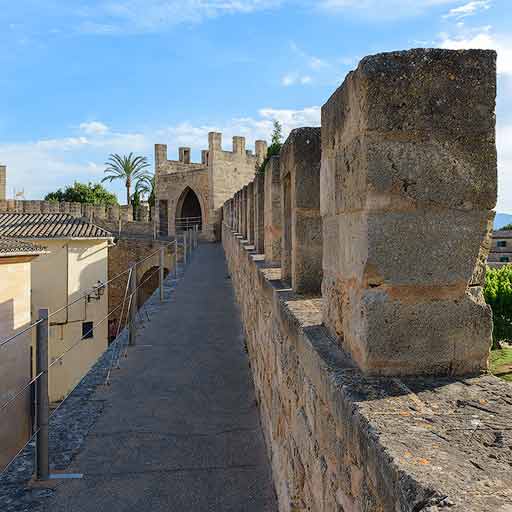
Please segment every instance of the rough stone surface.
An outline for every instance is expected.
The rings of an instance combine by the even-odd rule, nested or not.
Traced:
[[[254,203],[255,199],[254,194],[254,182],[250,182],[247,186],[247,239],[250,243],[254,245],[254,239],[255,228],[254,219],[255,221],[254,210],[255,210]]]
[[[0,201],[5,201],[6,199],[6,175],[7,171],[6,166],[0,165]]]
[[[486,368],[491,336],[491,314],[483,299],[482,286],[496,196],[495,101],[496,87],[495,52],[478,50],[458,51],[421,49],[366,57],[322,108],[321,205],[324,237],[323,272],[324,321],[331,332],[365,372],[375,374],[469,374]]]
[[[109,280],[123,272],[139,261],[143,262],[137,266],[137,283],[141,285],[139,289],[137,304],[141,305],[150,297],[158,286],[159,276],[155,272],[159,265],[159,256],[158,251],[161,247],[165,249],[164,263],[165,275],[174,269],[176,264],[175,245],[159,241],[135,239],[118,239],[115,245],[108,250],[108,272]],[[128,273],[111,282],[108,287],[110,322],[109,332],[116,332],[121,316],[121,310],[119,306],[123,301],[128,280]],[[126,308],[123,315],[122,326],[126,326],[127,318]],[[182,261],[181,249],[177,257]]]
[[[265,259],[270,262],[281,264],[282,225],[281,187],[280,174],[280,165],[278,156],[272,156],[265,167],[264,220],[264,243]]]
[[[401,378],[364,376],[322,324],[322,299],[313,299],[294,293],[281,280],[281,270],[255,254],[226,226],[223,233],[223,242],[230,272],[241,309],[262,423],[281,511],[432,512],[446,510],[453,512],[510,512],[512,501],[511,450],[512,386],[491,376],[471,378],[407,377]]]
[[[256,175],[254,182],[254,211],[255,237],[254,242],[256,253],[263,254],[265,250],[264,243],[264,221],[265,199],[265,174],[261,172]]]
[[[322,220],[320,214],[320,184],[321,138],[320,128],[300,128],[292,131],[283,146],[280,155],[281,202],[283,231],[281,261],[283,279],[291,282],[293,290],[300,293],[320,294],[322,279]]]

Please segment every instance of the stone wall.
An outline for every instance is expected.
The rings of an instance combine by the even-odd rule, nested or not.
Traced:
[[[322,298],[308,298],[294,293],[280,280],[281,269],[265,262],[262,255],[255,255],[232,229],[224,225],[223,241],[230,272],[241,311],[263,429],[270,458],[281,511],[408,512],[447,510],[454,512],[510,512],[512,500],[510,468],[512,461],[512,434],[509,428],[512,417],[512,386],[491,376],[453,379],[437,377],[381,378],[365,376],[329,334],[322,322]]]
[[[496,195],[496,157],[494,131],[496,56],[492,51],[419,50],[375,55],[364,59],[322,108],[322,130],[306,128],[291,132],[278,159],[271,159],[265,170],[264,253],[254,251],[252,227],[245,222],[247,208],[246,185],[224,204],[223,241],[231,277],[240,306],[263,425],[281,511],[415,512],[445,509],[456,511],[511,511],[512,434],[508,426],[512,417],[512,389],[510,385],[486,374],[492,327],[490,310],[483,300],[482,285]]]
[[[246,149],[245,137],[234,136],[232,144],[232,151],[225,151],[222,146],[222,134],[211,132],[208,137],[208,150],[202,150],[202,163],[193,163],[190,159],[190,148],[179,148],[179,161],[167,160],[167,146],[162,144],[155,145],[155,166],[157,209],[156,216],[159,224],[158,228],[161,233],[160,223],[168,222],[167,231],[171,236],[175,234],[175,220],[180,209],[180,200],[189,188],[193,190],[200,202],[204,238],[212,241],[220,239],[220,229],[222,208],[225,202],[239,189],[253,180],[257,165],[263,161],[267,151],[266,141],[255,141],[255,154]],[[159,208],[167,208],[166,212],[160,212]]]
[[[159,256],[157,252],[160,247],[165,248],[165,257],[164,261],[165,275],[174,270],[176,261],[175,250],[175,245],[160,241],[136,239],[118,239],[114,247],[109,248],[108,263],[108,276],[109,280],[125,271],[135,263],[144,260],[144,262],[137,266],[137,283],[147,282],[140,288],[138,296],[139,309],[158,286],[158,274],[147,280],[151,274],[159,267]],[[108,286],[109,300],[110,326],[109,333],[116,332],[121,314],[121,310],[116,308],[122,303],[124,298],[129,274],[125,274],[114,281]],[[123,327],[126,323],[126,307],[122,322]],[[183,261],[181,251],[178,255],[179,261]]]
[[[6,189],[7,184],[6,183],[6,166],[0,165],[0,201],[1,201],[5,200],[7,196]]]
[[[117,225],[120,221],[124,224],[131,222],[140,222],[146,226],[146,230],[151,226],[149,206],[143,203],[136,215],[138,221],[133,221],[133,212],[132,207],[126,205],[102,206],[72,202],[60,202],[36,200],[20,200],[2,199],[0,195],[0,212],[35,213],[67,213],[76,217],[83,217],[93,221],[106,221],[115,223]],[[0,184],[1,182],[1,172],[0,174]]]

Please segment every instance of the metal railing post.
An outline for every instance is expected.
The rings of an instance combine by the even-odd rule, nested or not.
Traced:
[[[134,264],[131,275],[130,289],[131,297],[130,310],[129,333],[129,346],[136,346],[136,325],[137,303],[137,266],[138,265]]]
[[[160,299],[161,303],[164,299],[164,287],[163,282],[164,284],[164,258],[165,256],[164,251],[164,247],[160,247],[159,260],[159,277]]]
[[[184,231],[183,234],[184,252],[184,263],[186,266],[187,262],[187,231]]]
[[[48,370],[48,343],[49,329],[48,325],[49,309],[39,309],[39,319],[41,322],[37,324],[36,333],[36,375],[42,374],[36,382],[36,419],[37,423],[36,427],[38,431],[36,441],[36,480],[49,480],[49,454],[48,450],[49,438],[48,424],[49,420]]]
[[[176,237],[175,244],[175,278],[177,281],[178,275],[178,241]]]

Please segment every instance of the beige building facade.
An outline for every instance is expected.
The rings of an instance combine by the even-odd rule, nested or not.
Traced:
[[[492,268],[497,268],[505,265],[512,264],[512,230],[497,230],[492,233],[491,246],[487,262],[488,266]]]
[[[267,152],[267,145],[265,141],[255,141],[255,153],[246,149],[245,137],[233,137],[232,151],[225,151],[222,147],[222,133],[210,132],[208,139],[208,149],[201,152],[201,163],[191,163],[191,149],[186,147],[179,148],[179,160],[167,160],[167,145],[155,144],[156,210],[157,229],[160,236],[174,237],[176,233],[197,225],[200,229],[204,238],[211,241],[219,239],[223,203],[236,191],[253,180],[257,165],[263,161]]]
[[[42,248],[25,242],[0,238],[0,344],[4,345],[0,347],[0,407],[13,398],[30,381],[32,376],[31,361],[32,333],[20,334],[31,322],[31,286],[32,276],[31,267],[36,259],[44,252]],[[30,437],[32,421],[30,390],[27,390],[0,411],[0,470],[12,459]],[[17,334],[21,335],[6,344],[6,341]]]
[[[31,282],[32,292],[31,303],[32,321],[36,321],[39,309],[48,308],[50,313],[65,308],[50,318],[49,364],[54,363],[49,372],[49,387],[50,401],[57,402],[65,398],[89,370],[105,350],[108,344],[108,293],[102,291],[83,295],[108,280],[108,250],[113,241],[110,233],[94,225],[66,214],[0,214],[0,235],[8,236],[17,233],[26,240],[44,246],[47,252],[34,261],[31,267]]]

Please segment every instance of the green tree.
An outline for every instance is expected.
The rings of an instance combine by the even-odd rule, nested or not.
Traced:
[[[147,197],[147,200],[151,208],[155,205],[155,175],[150,175],[148,174],[137,181],[135,190],[139,193],[141,197]]]
[[[271,147],[274,146],[278,146],[280,147],[282,143],[282,127],[281,123],[277,120],[274,120],[273,125],[273,131],[271,137]]]
[[[148,171],[149,165],[146,157],[140,156],[136,156],[132,153],[121,156],[118,154],[111,154],[105,165],[107,166],[104,172],[107,176],[103,178],[102,182],[118,180],[123,181],[126,188],[127,205],[131,205],[131,185],[149,174]]]
[[[273,131],[271,137],[271,144],[268,149],[267,154],[265,158],[262,163],[258,166],[256,172],[263,173],[267,164],[271,157],[279,155],[282,147],[282,125],[276,120],[274,120],[273,125]]]
[[[500,230],[512,230],[512,224],[508,224],[504,226],[500,228],[498,229]]]
[[[141,203],[140,194],[136,189],[132,196],[132,203],[131,201],[132,206],[133,216],[133,220],[139,220],[139,215]]]
[[[87,184],[76,182],[72,186],[68,186],[64,190],[60,189],[45,196],[45,201],[72,202],[76,202],[109,206],[117,204],[117,199],[115,195],[109,192],[99,183],[90,183]]]
[[[512,340],[512,265],[505,265],[498,268],[488,268],[486,274],[484,292],[485,301],[491,306],[493,316],[494,327],[493,332],[493,344],[494,348],[499,347],[499,341]]]

